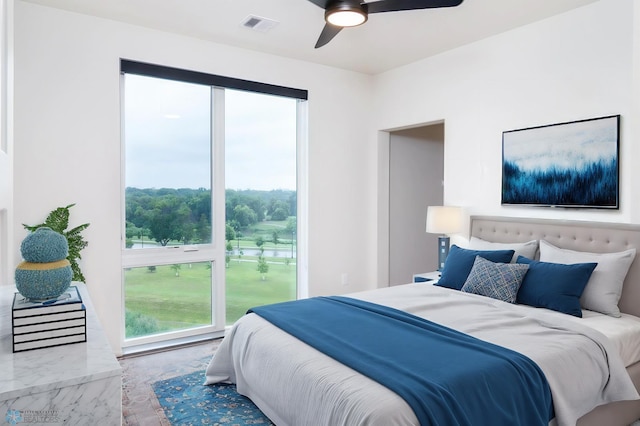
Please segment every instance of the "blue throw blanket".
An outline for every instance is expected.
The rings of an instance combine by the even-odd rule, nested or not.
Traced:
[[[378,382],[401,396],[413,410],[421,425],[526,426],[546,425],[553,416],[551,393],[544,374],[534,362],[518,353],[395,309],[347,297],[317,297],[313,298],[258,307],[250,310],[283,330],[340,362]]]

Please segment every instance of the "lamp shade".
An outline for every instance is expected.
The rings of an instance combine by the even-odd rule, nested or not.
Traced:
[[[463,216],[461,207],[445,206],[428,206],[426,222],[426,233],[449,234],[461,232],[463,227]]]

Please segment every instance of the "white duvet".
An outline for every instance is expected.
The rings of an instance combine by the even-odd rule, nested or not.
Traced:
[[[556,312],[519,305],[513,305],[489,298],[424,284],[410,284],[354,294],[348,296],[400,309],[490,342],[512,349],[531,358],[544,372],[551,388],[558,425],[575,425],[577,419],[599,405],[613,401],[639,399],[638,395],[615,348],[603,334]],[[207,368],[205,384],[224,382],[236,383],[239,393],[248,396],[277,426],[400,425],[417,425],[418,421],[409,406],[393,392],[301,342],[254,314],[248,314],[239,320],[222,342]]]

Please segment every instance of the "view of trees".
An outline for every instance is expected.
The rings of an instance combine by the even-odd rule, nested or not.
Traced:
[[[617,202],[617,188],[618,166],[616,157],[609,159],[602,159],[579,166],[567,167],[553,166],[543,169],[523,170],[516,163],[505,160],[503,166],[503,174],[502,195],[504,203],[513,204],[540,204],[605,206],[615,206]]]
[[[211,243],[211,191],[206,189],[141,189],[128,187],[126,191],[126,235],[128,248],[133,247],[133,240],[152,241],[165,247],[169,242],[177,244]],[[265,191],[249,190],[226,190],[226,241],[232,240],[249,227],[265,220],[284,221],[297,214],[296,207],[296,191],[278,190]],[[277,233],[275,237],[277,245]]]
[[[226,273],[226,322],[231,325],[252,306],[295,299],[296,289],[296,271],[295,267],[296,207],[296,192],[289,190],[226,190],[225,259]],[[211,262],[172,264],[126,269],[126,297],[125,314],[126,337],[131,338],[211,323]],[[126,188],[126,248],[190,244],[211,243],[211,191],[204,189],[148,189]]]

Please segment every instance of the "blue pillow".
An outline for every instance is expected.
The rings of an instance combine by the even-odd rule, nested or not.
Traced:
[[[515,250],[471,250],[461,248],[453,244],[447,257],[439,280],[436,285],[458,290],[462,288],[473,266],[476,256],[480,256],[487,260],[498,263],[509,263]]]
[[[516,263],[529,265],[529,269],[523,280],[517,295],[516,303],[546,308],[578,317],[582,317],[580,298],[586,286],[597,263],[586,263],[566,264],[552,263],[532,260],[519,255]]]

